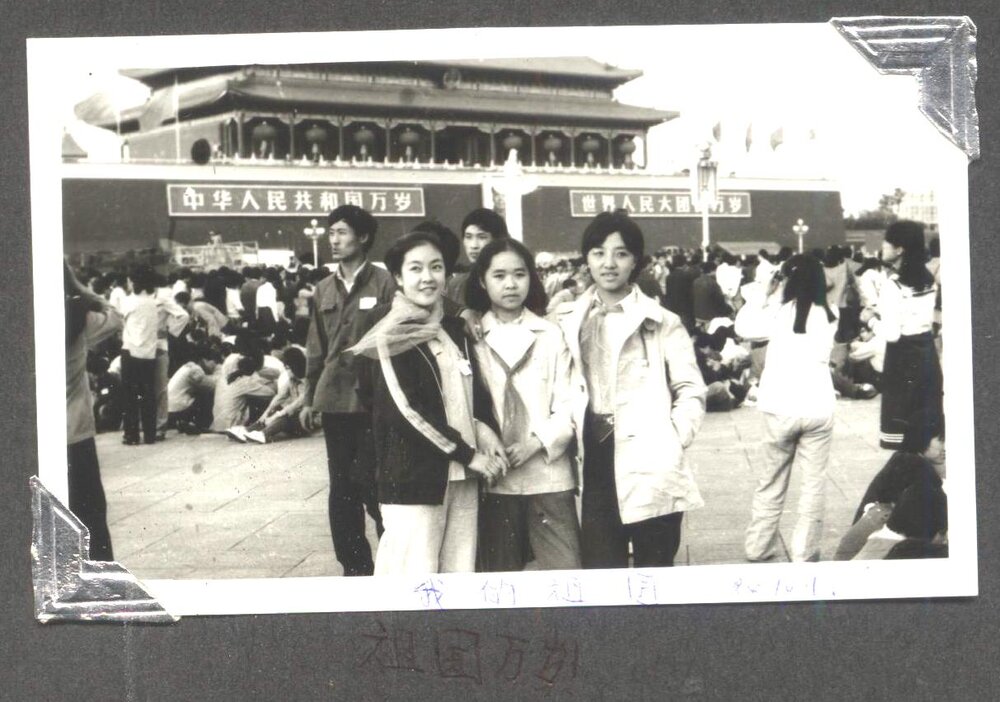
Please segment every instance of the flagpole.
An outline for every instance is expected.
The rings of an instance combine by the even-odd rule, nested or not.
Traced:
[[[174,79],[173,97],[174,117],[175,151],[177,164],[181,162],[181,155],[180,144],[181,140],[180,135],[178,77],[175,72]]]

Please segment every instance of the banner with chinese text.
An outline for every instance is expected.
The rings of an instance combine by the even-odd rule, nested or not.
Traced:
[[[425,217],[424,188],[395,186],[377,187],[327,186],[252,184],[229,185],[211,184],[167,184],[168,210],[170,216],[285,216],[324,217],[337,207],[344,204],[354,204],[378,216],[397,217]]]
[[[570,190],[571,217],[590,217],[600,212],[624,209],[633,217],[699,217],[700,212],[692,200],[690,192],[682,190],[645,190],[640,191],[610,190]],[[749,192],[720,192],[714,207],[709,210],[712,217],[751,217],[751,198]]]

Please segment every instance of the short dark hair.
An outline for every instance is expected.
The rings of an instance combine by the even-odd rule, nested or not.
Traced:
[[[482,280],[488,270],[493,257],[502,252],[510,252],[516,254],[524,261],[529,277],[529,287],[524,306],[536,314],[544,316],[548,302],[548,298],[535,266],[533,253],[519,241],[509,238],[493,239],[484,247],[470,273],[466,289],[465,302],[468,307],[479,312],[485,312],[491,309],[491,302]]]
[[[452,230],[443,224],[436,220],[425,220],[417,225],[413,231],[423,231],[432,233],[436,235],[440,241],[446,269],[446,274],[450,275],[453,273],[460,254],[461,245],[459,239]]]
[[[282,351],[281,355],[283,363],[289,367],[296,378],[300,379],[304,377],[306,372],[306,360],[305,356],[301,350],[294,346],[290,346]]]
[[[157,276],[154,270],[150,267],[146,265],[138,265],[129,272],[128,277],[132,281],[133,289],[137,292],[155,293],[157,285]]]
[[[328,226],[333,226],[336,222],[343,221],[349,225],[359,239],[365,237],[362,245],[366,254],[373,245],[378,226],[377,220],[367,211],[355,205],[345,204],[334,209],[328,216]]]
[[[581,252],[585,258],[591,249],[601,247],[609,236],[616,232],[620,234],[626,248],[635,258],[636,264],[629,278],[629,282],[634,282],[638,277],[643,267],[644,261],[644,239],[641,229],[624,211],[603,212],[595,216],[584,230],[581,246]]]
[[[509,238],[509,231],[506,223],[503,217],[493,210],[486,208],[478,208],[468,213],[463,220],[461,226],[461,231],[464,235],[466,228],[472,225],[476,226],[491,234],[494,239]]]
[[[420,230],[414,230],[397,239],[387,251],[385,255],[384,262],[389,272],[395,276],[400,276],[405,255],[414,248],[424,244],[429,244],[437,248],[445,259],[445,251],[438,236],[431,232]]]

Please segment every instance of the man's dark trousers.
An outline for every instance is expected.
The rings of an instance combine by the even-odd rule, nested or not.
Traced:
[[[375,522],[378,535],[382,533],[382,523],[373,480],[361,480],[355,469],[362,441],[369,435],[368,426],[371,417],[362,413],[322,413],[322,424],[326,442],[330,483],[328,507],[331,531],[336,557],[343,567],[345,576],[361,576],[374,574],[374,564],[370,546],[365,535],[365,508]]]

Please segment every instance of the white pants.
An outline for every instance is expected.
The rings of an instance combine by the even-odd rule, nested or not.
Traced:
[[[416,505],[380,504],[384,530],[380,539],[375,560],[374,575],[419,575],[431,573],[462,572],[474,572],[477,546],[478,490],[477,480],[468,479],[448,482],[442,505]]]
[[[833,430],[833,417],[814,419],[789,417],[763,413],[765,428],[763,444],[763,459],[758,469],[758,483],[753,498],[751,520],[746,532],[745,551],[747,558],[752,561],[767,560],[777,555],[778,524],[782,513],[793,462],[797,461],[797,468],[802,474],[797,520],[789,548],[792,561],[819,560],[825,504],[825,483]]]

